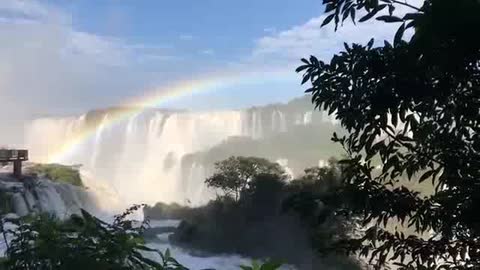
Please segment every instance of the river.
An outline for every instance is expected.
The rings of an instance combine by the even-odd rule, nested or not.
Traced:
[[[152,239],[148,242],[148,246],[156,249],[164,253],[166,249],[170,250],[171,254],[178,262],[192,270],[208,269],[227,270],[238,270],[240,269],[239,265],[250,265],[252,260],[241,256],[228,254],[222,255],[214,255],[216,256],[202,254],[199,252],[194,252],[186,250],[171,244],[168,240],[168,233],[160,234],[154,239]],[[149,222],[152,228],[176,226],[179,224],[179,220],[153,220]]]

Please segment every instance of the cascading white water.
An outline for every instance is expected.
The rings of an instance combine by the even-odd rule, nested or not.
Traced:
[[[262,137],[263,135],[263,131],[262,120],[261,115],[260,115],[254,111],[251,115],[252,121],[250,134],[252,138],[257,139]]]
[[[243,110],[208,112],[178,112],[154,110],[135,114],[113,123],[109,121],[116,118],[114,112],[105,111],[95,112],[75,118],[52,118],[38,119],[29,124],[26,130],[26,146],[30,151],[31,161],[42,162],[52,161],[51,157],[56,156],[61,158],[54,161],[66,164],[82,164],[82,170],[89,173],[88,188],[94,183],[100,181],[103,189],[111,191],[121,197],[117,200],[125,205],[136,203],[155,203],[159,201],[198,204],[208,201],[213,194],[205,189],[204,180],[211,172],[211,168],[197,163],[189,164],[186,172],[182,166],[183,158],[190,154],[206,151],[233,136],[241,136],[257,139],[295,129],[295,125],[310,125],[314,121],[312,111],[308,108],[286,113],[279,107],[269,107],[268,109],[258,108]],[[72,137],[82,133],[93,125],[97,129],[93,132],[89,132],[90,136],[86,136],[58,155],[58,149],[63,145],[69,145]]]
[[[62,219],[74,214],[79,214],[81,208],[85,209],[99,216],[105,216],[110,214],[110,209],[105,208],[101,209],[95,201],[96,195],[90,191],[83,188],[61,183],[56,183],[42,177],[34,181],[22,182],[16,181],[10,177],[8,173],[1,169],[0,178],[0,192],[4,198],[10,198],[12,212],[19,216],[25,216],[33,213],[37,213],[41,212],[48,213]]]
[[[209,175],[206,169],[202,164],[198,164],[194,162],[188,171],[188,175],[182,175],[183,179],[182,180],[181,186],[184,186],[184,202],[187,206],[193,202],[188,197],[195,198],[200,198],[203,196],[208,198],[214,195],[212,190],[208,190],[204,184],[201,185],[195,184],[199,182],[202,183],[202,179],[206,179]]]
[[[105,114],[93,136],[77,146],[73,153],[65,156],[60,162],[70,164],[81,164],[89,171],[94,172],[95,178],[108,180],[112,188],[118,191],[125,203],[153,203],[160,200],[165,202],[182,201],[188,199],[193,202],[197,201],[198,191],[203,185],[203,181],[186,189],[190,191],[186,193],[184,187],[180,186],[181,170],[181,160],[184,155],[207,149],[212,146],[231,136],[248,136],[244,131],[249,130],[243,128],[245,114],[240,111],[228,111],[226,112],[196,113],[164,113],[158,112],[152,116],[140,114],[134,115],[123,121],[112,125],[107,125],[109,115]],[[76,123],[79,119],[71,118],[67,119],[43,119],[35,120],[28,128],[27,144],[32,153],[32,160],[44,161],[54,154],[54,146],[68,142],[68,136],[64,135],[68,125],[78,127],[77,132],[81,132],[81,128]],[[258,132],[259,124],[255,124],[254,133]]]
[[[283,132],[287,131],[287,125],[284,113],[278,110],[274,110],[272,113],[272,131],[275,132]]]
[[[303,119],[303,124],[306,125],[310,124],[312,122],[312,118],[313,112],[305,112]]]
[[[99,152],[100,145],[102,136],[104,129],[104,127],[108,120],[108,114],[105,114],[104,118],[103,119],[95,133],[94,141],[93,152],[91,156],[90,162],[89,164],[91,168],[94,168]]]

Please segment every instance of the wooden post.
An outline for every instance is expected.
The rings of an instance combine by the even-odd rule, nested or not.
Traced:
[[[15,178],[20,179],[22,178],[22,161],[20,160],[14,160],[13,163],[13,174]]]

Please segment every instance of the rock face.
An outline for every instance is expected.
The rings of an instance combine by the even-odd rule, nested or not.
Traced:
[[[187,243],[191,241],[193,236],[194,235],[196,231],[196,226],[184,220],[183,219],[175,230],[174,233],[169,236],[169,240],[176,243],[187,242]]]
[[[72,214],[79,213],[82,208],[92,212],[96,211],[94,204],[94,200],[91,194],[83,188],[63,183],[57,183],[45,178],[41,178],[34,176],[27,176],[20,181],[10,176],[9,173],[4,172],[0,174],[0,207],[3,213],[14,213],[19,216],[25,216],[30,214],[43,213],[48,213],[62,219],[66,218]]]

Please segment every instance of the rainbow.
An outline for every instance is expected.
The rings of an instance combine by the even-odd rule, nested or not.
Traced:
[[[159,107],[167,102],[190,95],[219,91],[229,87],[244,83],[252,83],[279,82],[296,80],[295,74],[290,70],[286,71],[258,71],[224,74],[210,74],[201,78],[182,81],[151,89],[141,92],[146,94],[123,103],[120,107],[127,108],[115,114],[102,123],[102,127],[107,127],[122,121],[147,109]],[[98,127],[94,126],[86,129],[79,133],[75,134],[64,143],[58,146],[45,160],[49,163],[55,163],[62,162],[66,156],[74,152],[77,147],[95,135]]]

